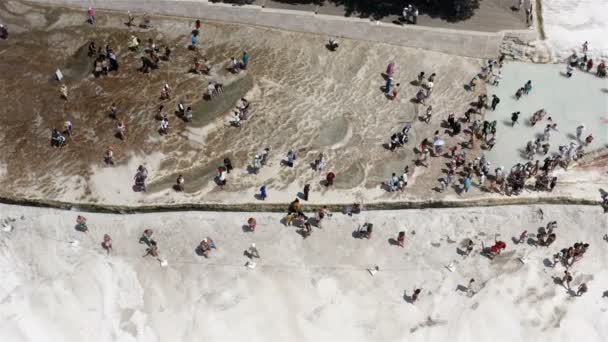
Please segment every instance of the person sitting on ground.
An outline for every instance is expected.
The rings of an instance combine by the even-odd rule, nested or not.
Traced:
[[[231,60],[229,70],[235,74],[240,72],[240,63],[235,57],[231,57]]]
[[[176,185],[175,187],[176,191],[180,191],[180,192],[184,191],[184,186],[185,180],[182,174],[179,174],[179,175],[176,180]]]
[[[159,134],[162,135],[167,134],[168,132],[169,126],[169,122],[167,117],[166,116],[161,119],[159,129]]]
[[[288,208],[288,214],[293,213],[301,212],[302,208],[301,204],[298,198],[295,199],[295,200],[291,202]]]
[[[493,258],[496,255],[500,254],[503,249],[506,249],[506,243],[502,241],[498,240],[496,240],[494,245],[490,248],[490,254]]]
[[[257,224],[256,218],[250,217],[247,222],[248,230],[252,232],[254,232],[256,228]]]
[[[240,127],[241,125],[241,117],[239,112],[237,111],[236,110],[233,114],[232,120],[230,121],[230,125],[236,127]]]
[[[113,154],[113,147],[111,146],[109,146],[106,150],[104,154],[104,162],[108,165],[114,165]]]
[[[328,48],[332,51],[336,51],[338,49],[339,45],[338,41],[336,39],[332,38],[330,38],[328,44]]]
[[[76,230],[83,232],[87,232],[88,230],[88,228],[86,223],[87,219],[84,216],[78,215],[76,220],[77,224],[76,226]]]
[[[51,146],[56,147],[61,147],[65,146],[66,142],[66,138],[56,129],[53,129],[52,131],[51,142]]]
[[[373,228],[373,224],[371,223],[364,223],[359,231],[359,236],[363,238],[364,237],[368,239],[370,239],[372,235]]]
[[[139,49],[140,41],[136,36],[132,35],[131,34],[128,44],[128,48],[133,51],[137,51]]]
[[[212,239],[208,237],[204,238],[199,245],[199,249],[202,254],[205,258],[208,258],[212,248],[213,248],[217,249]]]

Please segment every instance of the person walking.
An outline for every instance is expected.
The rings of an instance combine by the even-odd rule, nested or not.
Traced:
[[[255,244],[256,243],[252,243],[248,249],[247,251],[250,258],[252,258],[254,257],[259,259],[260,257],[259,251],[258,250]]]
[[[104,234],[102,245],[102,247],[106,250],[108,255],[109,255],[112,249],[112,239],[109,234]]]
[[[309,199],[310,185],[311,184],[305,184],[303,191],[303,199],[306,201],[310,200]]]
[[[261,200],[265,200],[266,199],[268,195],[267,194],[266,184],[263,184],[260,189],[260,198]]]
[[[403,248],[404,247],[405,237],[405,231],[400,231],[398,234],[397,240],[397,244],[398,246]]]
[[[494,112],[495,110],[497,105],[499,104],[500,100],[495,94],[493,96],[492,94],[492,98],[491,107]]]
[[[581,138],[585,130],[585,126],[583,125],[579,125],[576,129],[576,137],[578,141],[581,141]]]
[[[512,126],[514,127],[515,123],[518,123],[518,120],[520,113],[518,110],[517,112],[513,112],[511,115]]]
[[[94,8],[90,7],[89,7],[87,12],[88,18],[88,22],[91,24],[95,24],[96,18],[96,13]]]

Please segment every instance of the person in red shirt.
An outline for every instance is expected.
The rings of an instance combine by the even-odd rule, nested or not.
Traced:
[[[401,231],[398,233],[397,244],[398,246],[403,247],[404,247],[405,235],[405,231]]]
[[[590,145],[592,142],[594,138],[593,137],[591,133],[589,136],[587,136],[585,140],[586,144],[586,145]]]
[[[500,254],[501,251],[506,248],[506,243],[502,242],[504,241],[497,240],[494,245],[490,248],[490,251],[493,255]]]

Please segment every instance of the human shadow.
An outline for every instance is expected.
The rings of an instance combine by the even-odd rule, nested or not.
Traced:
[[[255,194],[254,197],[257,201],[258,200],[263,201],[264,199],[261,194]]]
[[[242,227],[241,227],[243,232],[253,232],[253,230],[251,230],[249,225],[242,225]]]
[[[543,263],[544,266],[550,268],[552,268],[554,266],[552,262],[547,258],[544,258]]]
[[[458,284],[455,290],[456,291],[466,292],[465,293],[468,291],[468,288],[465,286],[461,284]]]
[[[388,241],[389,245],[394,246],[398,245],[397,239],[396,241],[394,238],[389,238]]]

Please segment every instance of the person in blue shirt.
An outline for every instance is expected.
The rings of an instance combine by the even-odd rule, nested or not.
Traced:
[[[247,52],[248,51],[244,51],[242,58],[242,67],[243,69],[247,69],[247,68],[249,61],[250,56],[249,55]]]
[[[261,200],[265,200],[267,197],[267,193],[266,186],[267,185],[263,184],[260,189],[260,196]]]

